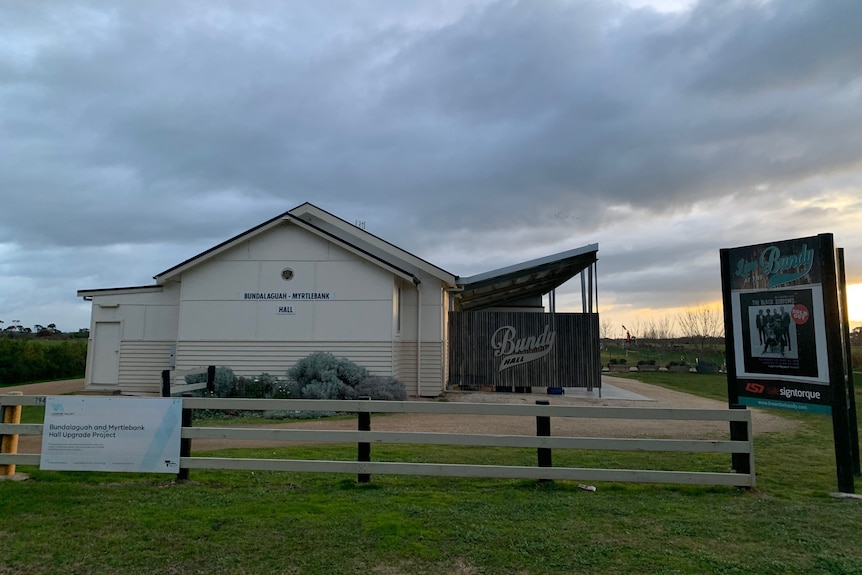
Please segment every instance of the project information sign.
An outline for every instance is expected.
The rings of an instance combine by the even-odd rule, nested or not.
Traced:
[[[830,380],[821,261],[823,247],[819,236],[729,249],[728,269],[723,270],[725,289],[729,287],[734,361],[739,403],[759,407],[770,407],[829,414],[831,410]]]
[[[176,473],[179,469],[182,408],[182,400],[170,398],[134,398],[59,396],[46,397],[40,469],[73,471],[145,472]]]

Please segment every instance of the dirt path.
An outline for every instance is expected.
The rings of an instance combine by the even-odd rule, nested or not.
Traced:
[[[82,379],[77,379],[48,382],[14,386],[0,388],[0,394],[16,391],[21,392],[25,395],[60,395],[78,392],[84,389],[86,380]]]
[[[528,394],[493,393],[483,392],[446,394],[447,401],[483,403],[487,402],[533,404],[536,400],[547,399],[553,405],[591,405],[617,407],[666,407],[712,409],[724,409],[725,403],[671,390],[628,379],[603,376],[603,386],[611,386],[649,399],[642,400],[589,397],[575,395],[549,396],[540,393]],[[555,418],[552,422],[552,436],[607,437],[727,437],[729,425],[725,422],[663,421],[648,421],[617,419],[587,419]],[[401,414],[372,416],[372,431],[420,431],[454,433],[483,433],[499,435],[535,435],[535,419],[530,417],[500,416]],[[795,423],[770,412],[753,409],[753,429],[756,434],[794,429]],[[231,448],[283,446],[285,442],[228,440],[194,440],[193,451],[206,451]],[[315,420],[283,423],[271,427],[280,428],[349,430],[356,429],[356,419],[339,420]],[[26,394],[56,394],[73,392],[84,387],[82,379],[66,382],[56,382],[16,387],[15,391],[22,391]],[[38,453],[41,447],[41,437],[21,436],[19,446],[20,453]]]

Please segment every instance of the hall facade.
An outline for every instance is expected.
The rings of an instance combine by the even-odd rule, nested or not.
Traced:
[[[131,395],[158,395],[162,371],[190,369],[208,365],[229,366],[239,375],[284,374],[297,360],[320,350],[357,362],[376,375],[392,376],[404,382],[410,396],[436,396],[448,387],[462,386],[448,364],[451,345],[450,314],[503,311],[551,316],[542,305],[543,298],[575,275],[588,272],[590,306],[583,309],[598,326],[597,314],[592,314],[593,274],[598,246],[592,245],[464,279],[307,202],[155,275],[152,285],[79,290],[77,295],[92,303],[86,382],[90,391]]]

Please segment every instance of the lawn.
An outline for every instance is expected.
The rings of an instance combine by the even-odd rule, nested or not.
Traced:
[[[0,574],[83,573],[103,574],[196,573],[218,574],[459,573],[463,574],[618,573],[789,573],[862,573],[862,552],[856,543],[862,524],[862,501],[831,498],[836,483],[830,419],[822,416],[788,413],[800,425],[792,432],[756,435],[758,490],[599,483],[595,492],[583,491],[570,482],[542,483],[512,480],[373,476],[371,484],[359,485],[352,476],[258,472],[193,471],[191,482],[177,484],[168,476],[49,472],[24,468],[35,480],[21,483],[0,482],[0,558]],[[448,459],[517,463],[531,455],[518,451],[389,446],[386,455],[407,460]],[[227,456],[353,458],[356,449],[337,445],[259,450],[229,450]],[[573,455],[584,465],[639,466],[654,457],[658,466],[670,455],[580,452]],[[673,373],[674,379],[656,383],[713,397],[722,394],[723,377]]]

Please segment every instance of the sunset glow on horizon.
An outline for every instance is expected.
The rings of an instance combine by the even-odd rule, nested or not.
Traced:
[[[856,323],[862,323],[862,283],[856,284],[848,284],[847,288],[848,314],[851,327]]]

